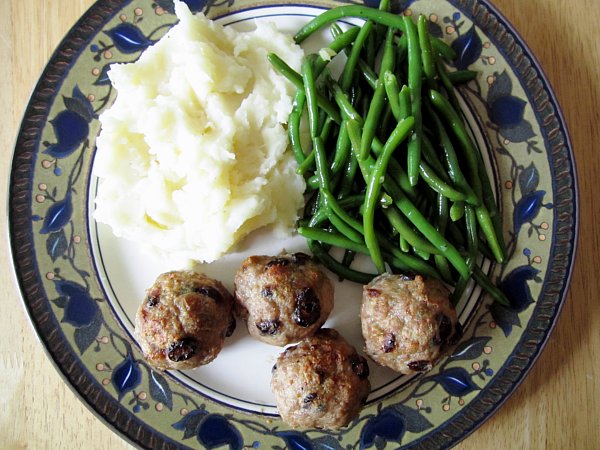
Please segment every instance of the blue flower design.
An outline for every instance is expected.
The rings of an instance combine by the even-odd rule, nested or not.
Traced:
[[[205,448],[209,449],[221,447],[227,445],[230,450],[240,450],[243,446],[243,439],[240,432],[223,415],[217,414],[210,414],[201,408],[188,413],[183,419],[172,425],[174,429],[184,431],[183,440],[195,435],[199,443]]]
[[[487,97],[487,102],[490,119],[493,123],[499,127],[500,134],[512,142],[524,142],[533,137],[534,133],[531,125],[524,117],[527,102],[517,97],[512,94],[512,82],[505,70],[503,73],[494,73],[494,81],[491,85]]]
[[[432,378],[438,381],[445,391],[452,396],[461,397],[480,389],[472,380],[472,378],[464,368],[460,367],[454,367],[445,369]]]
[[[144,50],[152,43],[140,30],[136,25],[126,22],[124,22],[105,32],[112,40],[116,48],[122,53],[129,54]]]
[[[64,300],[64,315],[62,321],[70,324],[78,328],[90,326],[96,317],[99,310],[98,306],[95,300],[91,298],[88,290],[84,287],[72,281],[60,279],[54,281],[55,288],[58,293]]]
[[[75,86],[72,92],[72,97],[63,97],[63,101],[65,105],[66,109],[59,112],[53,119],[49,121],[53,128],[56,139],[56,143],[45,143],[46,147],[44,153],[56,158],[65,158],[75,151],[87,138],[89,133],[89,124],[94,117],[93,109],[90,102],[81,91],[78,86]]]
[[[360,443],[360,450],[366,449],[375,445],[377,449],[381,449],[389,442],[394,442],[400,444],[406,431],[414,433],[422,432],[433,427],[430,421],[418,411],[398,403],[382,409],[377,415],[373,416],[361,430]]]
[[[126,358],[112,371],[112,383],[118,393],[119,400],[123,398],[124,395],[139,385],[141,381],[141,371],[137,362],[133,358],[131,352],[128,352]]]
[[[472,64],[478,60],[481,54],[483,46],[480,38],[473,25],[465,34],[463,34],[453,41],[451,45],[452,49],[456,52],[457,58],[454,63],[456,68],[460,70],[467,69]]]
[[[40,233],[45,234],[56,232],[60,230],[69,222],[73,212],[73,209],[71,196],[71,192],[69,189],[63,199],[55,202],[49,207],[44,218]]]

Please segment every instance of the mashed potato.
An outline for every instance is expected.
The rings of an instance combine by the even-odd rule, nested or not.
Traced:
[[[201,14],[192,15],[184,3],[176,2],[176,12],[180,22],[162,39],[143,53],[136,63],[112,65],[109,76],[118,93],[115,103],[100,117],[102,128],[98,140],[93,172],[99,179],[94,216],[97,221],[110,225],[115,235],[137,241],[160,257],[179,262],[192,260],[210,262],[221,256],[249,232],[273,223],[279,231],[291,232],[303,203],[304,179],[295,172],[297,165],[289,151],[285,124],[292,106],[293,86],[272,69],[267,59],[268,52],[275,52],[294,68],[299,69],[303,52],[290,37],[278,32],[273,25],[257,24],[256,31],[238,32],[210,21]]]

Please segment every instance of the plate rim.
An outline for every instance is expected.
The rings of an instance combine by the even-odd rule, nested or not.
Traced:
[[[19,158],[36,152],[41,132],[47,121],[49,110],[40,118],[32,120],[32,109],[36,101],[48,106],[53,103],[65,75],[80,54],[105,23],[133,0],[96,0],[67,32],[50,57],[33,89],[23,114],[14,143],[8,180],[7,227],[8,249],[12,264],[12,275],[29,322],[51,363],[69,387],[91,412],[121,437],[131,444],[153,447],[161,441],[166,444],[165,448],[181,448],[181,444],[144,423],[142,419],[134,415],[113,398],[90,376],[89,372],[66,343],[66,339],[60,326],[49,333],[44,333],[46,324],[59,325],[58,320],[47,312],[40,317],[33,315],[48,302],[42,289],[36,289],[41,283],[34,254],[18,245],[19,239],[28,229],[19,229],[19,214],[14,207],[20,192],[26,206],[31,203],[32,193],[33,171],[18,179]],[[444,0],[462,11],[469,9],[469,17],[473,20],[474,12],[482,8],[500,23],[501,32],[511,35],[516,46],[520,48],[542,84],[557,121],[558,133],[563,139],[562,152],[566,152],[565,164],[569,171],[568,193],[572,195],[573,212],[569,217],[570,223],[567,255],[558,292],[552,294],[557,298],[548,302],[554,309],[546,320],[549,326],[541,330],[541,335],[517,376],[504,388],[499,388],[499,399],[486,409],[478,412],[478,417],[468,418],[466,408],[451,416],[431,433],[411,442],[410,446],[434,444],[452,446],[478,429],[505,403],[530,372],[547,344],[566,302],[576,260],[579,236],[580,217],[579,192],[576,163],[566,121],[552,85],[534,53],[510,21],[488,0]],[[275,3],[267,6],[323,6],[320,2]],[[484,389],[495,389],[502,372],[508,366],[506,361],[498,370],[495,378]],[[60,358],[61,347],[67,357],[75,356],[69,371]],[[513,354],[520,348],[531,330],[527,326],[515,347]],[[545,290],[540,293],[537,309],[548,294]],[[29,268],[30,272],[18,271],[20,265]],[[57,81],[49,83],[47,77],[58,77]],[[441,434],[446,434],[442,442],[435,440]],[[67,64],[61,68],[61,58],[66,58]],[[26,256],[26,263],[20,262],[20,256]],[[80,378],[85,387],[73,381]],[[67,49],[73,52],[67,56],[63,54]],[[469,405],[480,402],[479,396]],[[514,62],[505,54],[512,67]],[[27,162],[36,158],[29,155]],[[251,4],[241,9],[251,9]],[[478,22],[480,28],[488,30]],[[464,419],[470,423],[459,423]],[[552,186],[556,182],[553,175]],[[41,91],[50,93],[41,95]]]

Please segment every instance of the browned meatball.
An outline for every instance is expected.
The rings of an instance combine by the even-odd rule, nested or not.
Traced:
[[[361,315],[362,332],[365,339],[367,353],[373,360],[382,365],[404,374],[409,374],[430,370],[440,357],[444,355],[458,340],[461,334],[456,312],[449,299],[449,292],[441,282],[434,279],[426,280],[421,276],[414,276],[383,274],[374,279],[363,288]]]
[[[250,335],[266,343],[281,346],[298,341],[313,334],[325,322],[333,307],[333,285],[322,269],[307,254],[296,253],[292,255],[270,256],[252,256],[247,258],[234,276],[236,313],[246,321]]]
[[[276,397],[277,408],[284,422],[295,428],[337,429],[345,426],[357,416],[370,391],[369,368],[366,359],[358,354],[355,349],[342,338],[336,330],[324,328],[317,331],[314,336],[307,338],[298,344],[288,348],[280,355],[272,372],[271,388]]]
[[[202,274],[191,271],[175,271],[161,274],[147,291],[145,299],[137,311],[135,329],[136,334],[145,357],[150,364],[159,369],[190,369],[211,362],[221,350],[226,336],[231,334],[235,326],[235,320],[233,316],[233,297],[219,281],[209,278]]]

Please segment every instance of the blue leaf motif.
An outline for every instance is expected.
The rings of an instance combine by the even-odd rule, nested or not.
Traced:
[[[498,99],[503,97],[512,96],[512,82],[510,77],[505,70],[501,74],[494,73],[494,80],[490,87],[488,91],[487,98],[487,103],[491,104]]]
[[[507,337],[511,334],[513,326],[521,327],[521,323],[517,312],[512,309],[502,305],[496,302],[495,302],[488,306],[488,307],[496,324],[501,328],[505,336]]]
[[[70,324],[78,328],[87,327],[93,322],[99,309],[96,301],[92,299],[86,288],[74,282],[67,280],[55,280],[54,284],[59,295],[66,298],[66,305],[64,309],[64,315],[62,321]]]
[[[111,81],[109,77],[108,73],[110,69],[110,64],[106,64],[102,69],[100,73],[94,82],[94,85],[100,86],[109,85],[111,84]]]
[[[88,99],[81,91],[77,85],[73,89],[72,93],[72,97],[63,97],[63,101],[67,109],[71,111],[76,113],[82,117],[89,123],[94,117],[93,107]]]
[[[89,132],[89,125],[84,117],[70,109],[65,109],[57,114],[55,118],[49,121],[53,127],[57,142],[48,146],[43,152],[57,158],[63,158],[72,154],[88,136]]]
[[[434,377],[433,378],[438,381],[446,392],[453,396],[460,397],[464,396],[476,390],[481,389],[472,381],[471,377],[465,369],[461,367],[454,367],[444,370]]]
[[[165,378],[159,373],[151,369],[150,374],[149,387],[150,395],[156,402],[160,402],[166,406],[170,409],[172,409],[173,402],[172,397],[172,392]]]
[[[295,431],[284,431],[280,432],[277,432],[276,435],[284,440],[286,444],[286,448],[293,450],[313,450],[314,447],[310,439],[303,433]]]
[[[89,326],[81,328],[76,328],[74,335],[74,340],[81,355],[95,342],[101,327],[102,323],[102,317],[98,311],[92,322]]]
[[[517,234],[522,226],[523,225],[532,221],[537,215],[542,205],[542,202],[546,192],[542,190],[535,191],[523,196],[516,204],[513,215],[514,229],[515,234]]]
[[[527,120],[523,120],[514,126],[510,127],[500,127],[499,131],[502,136],[512,142],[517,143],[524,142],[531,138],[535,136],[535,134],[531,125]]]
[[[508,128],[516,126],[523,120],[524,112],[527,102],[523,101],[523,100],[513,96],[504,96],[498,98],[491,103],[489,107],[490,111],[490,120],[500,127],[504,127]]]
[[[197,430],[197,439],[202,445],[209,449],[220,447],[224,445],[228,445],[230,450],[240,450],[243,446],[243,439],[240,433],[224,416],[217,414],[209,414],[201,422]]]
[[[399,403],[392,406],[395,411],[401,416],[406,427],[406,431],[414,433],[422,432],[434,426],[423,414],[419,411]]]
[[[528,281],[534,280],[540,271],[528,265],[524,265],[516,268],[509,273],[502,281],[500,284],[500,288],[508,298],[511,304],[511,308],[518,313],[524,311],[528,306],[534,302],[529,286]]]
[[[204,418],[208,414],[205,410],[199,409],[191,411],[187,414],[180,420],[174,424],[172,424],[172,427],[177,430],[184,431],[183,439],[187,439],[195,435],[199,425]]]
[[[490,337],[481,336],[483,337],[475,337],[461,343],[457,346],[455,350],[449,358],[450,359],[455,361],[462,360],[472,360],[478,358],[483,352],[485,345],[490,341]]]
[[[65,198],[54,203],[48,208],[40,231],[41,234],[46,234],[56,232],[62,229],[69,221],[72,215],[73,209],[71,199],[71,191],[68,191]]]
[[[46,241],[46,249],[49,256],[54,261],[64,254],[68,247],[68,242],[63,229],[50,233]]]
[[[402,417],[399,413],[392,408],[388,407],[383,409],[378,415],[371,418],[363,428],[361,432],[360,443],[360,449],[362,450],[370,447],[382,440],[386,442],[391,441],[400,443],[406,430],[406,426]]]
[[[539,173],[534,163],[533,162],[519,174],[518,179],[520,190],[522,195],[527,195],[533,193],[537,188],[539,181]]]
[[[460,70],[465,69],[479,59],[482,51],[482,42],[473,25],[466,33],[460,36],[454,41],[452,42],[451,46],[458,56],[455,62],[455,67]]]
[[[119,401],[128,392],[132,390],[141,383],[141,372],[139,366],[134,360],[130,352],[128,352],[127,357],[112,371],[112,383],[118,393]]]
[[[153,43],[145,37],[138,27],[128,22],[124,22],[105,32],[112,40],[116,48],[123,53],[128,54],[134,53],[143,50]]]

